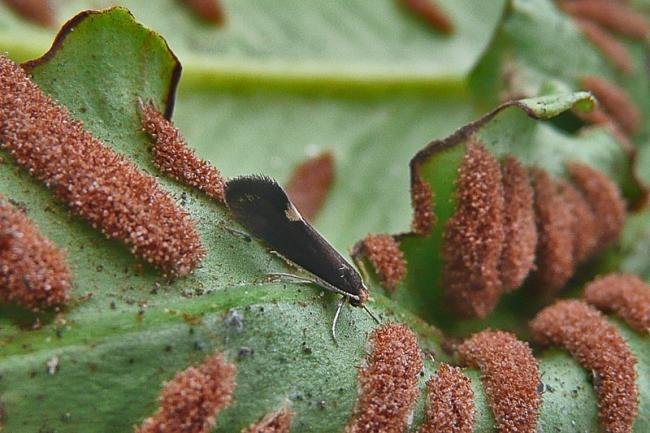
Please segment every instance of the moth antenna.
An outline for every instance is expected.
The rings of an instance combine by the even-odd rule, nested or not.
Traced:
[[[227,225],[222,221],[221,221],[217,224],[226,231],[235,236],[239,237],[248,243],[252,241],[252,240],[251,236],[244,232],[234,228],[230,227]]]
[[[312,279],[305,277],[300,276],[286,273],[281,273],[268,273],[265,275],[269,282],[282,282],[286,283],[309,284],[317,284],[317,282]]]

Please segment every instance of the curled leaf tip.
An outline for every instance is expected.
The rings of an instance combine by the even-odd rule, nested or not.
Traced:
[[[79,121],[74,120],[66,109],[47,96],[31,81],[20,67],[0,54],[0,138],[4,149],[8,150],[15,161],[43,183],[76,214],[88,221],[93,227],[102,231],[107,237],[121,241],[129,247],[133,253],[167,273],[178,276],[186,275],[199,263],[205,253],[193,221],[159,185],[153,177],[146,174],[124,157],[116,153],[88,132]]]
[[[154,415],[143,422],[142,426],[136,429],[134,433],[167,433],[171,432],[194,433],[206,433],[210,432],[215,423],[216,417],[220,411],[231,403],[234,390],[236,369],[234,365],[225,360],[222,354],[217,353],[208,357],[199,364],[177,373],[173,379],[165,384],[160,396],[160,407]]]
[[[475,415],[474,395],[471,385],[471,380],[465,376],[460,368],[441,363],[436,373],[427,383],[427,397],[425,421],[416,433],[471,433],[474,427]]]
[[[563,300],[543,310],[531,321],[532,340],[543,346],[559,346],[567,349],[576,360],[587,370],[593,372],[595,389],[599,400],[599,418],[604,432],[631,433],[638,409],[639,400],[635,367],[636,359],[624,339],[615,327],[607,322],[606,318],[599,312],[580,300]]]
[[[286,187],[286,191],[289,197],[304,218],[308,220],[312,220],[316,217],[326,200],[331,188],[334,178],[334,159],[331,153],[325,153],[314,158],[309,159],[298,166],[295,170]]]
[[[154,165],[162,172],[176,180],[203,191],[207,195],[218,202],[223,204],[225,200],[224,192],[225,180],[218,169],[209,163],[197,157],[194,151],[188,147],[186,142],[177,128],[150,104],[141,104],[140,108],[142,125],[145,132],[149,134],[153,141]]]
[[[370,338],[372,350],[367,360],[367,366],[359,369],[360,394],[356,407],[345,431],[347,433],[377,432],[400,433],[404,431],[418,395],[418,377],[423,367],[423,363],[416,336],[406,325],[392,323],[384,325],[373,332]]]
[[[46,238],[24,212],[13,205],[4,197],[0,194],[0,299],[7,303],[15,303],[23,307],[34,310],[58,306],[68,301],[71,284],[71,277],[64,253],[55,246],[50,240]]]
[[[569,94],[555,94],[509,101],[504,103],[491,113],[493,115],[499,111],[514,105],[519,107],[531,117],[537,119],[550,119],[570,109],[586,112],[591,111],[596,104],[595,98],[588,92],[583,91]]]
[[[500,331],[485,330],[472,336],[458,347],[458,352],[461,362],[472,367],[478,367],[482,374],[481,380],[485,388],[488,399],[496,420],[497,430],[502,433],[513,433],[517,432],[536,433],[541,401],[540,396],[537,390],[540,383],[540,377],[538,363],[527,343],[520,341],[511,333]]]

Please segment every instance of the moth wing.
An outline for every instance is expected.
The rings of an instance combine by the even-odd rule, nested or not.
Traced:
[[[255,237],[263,241],[271,248],[290,261],[340,290],[350,294],[360,296],[364,286],[358,273],[310,224],[303,219],[299,212],[291,202],[283,189],[271,178],[260,176],[243,176],[228,181],[225,188],[226,202],[234,218]]]

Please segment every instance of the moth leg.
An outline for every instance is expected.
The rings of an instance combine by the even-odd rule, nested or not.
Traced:
[[[234,228],[228,226],[222,221],[221,221],[217,224],[219,225],[225,230],[231,234],[241,238],[242,239],[247,242],[251,242],[252,240],[251,236],[248,234],[244,232]]]
[[[303,277],[296,275],[285,273],[269,273],[265,276],[269,282],[285,282],[289,283],[310,284],[319,284],[312,279],[306,278],[308,277]]]
[[[342,295],[348,299],[358,301],[359,296],[348,293],[313,275],[307,273],[305,276],[285,273],[270,273],[265,276],[267,282],[277,281],[281,281],[289,283],[306,284],[314,284],[323,289]],[[300,268],[297,269],[299,272]]]
[[[332,332],[332,336],[336,346],[338,346],[338,342],[336,336],[336,326],[341,312],[344,305],[347,300],[347,296],[342,296],[338,302],[336,311],[332,325],[331,332]]]

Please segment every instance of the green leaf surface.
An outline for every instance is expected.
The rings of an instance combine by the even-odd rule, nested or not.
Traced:
[[[180,320],[161,322],[151,321],[147,313],[138,330],[76,344],[67,344],[66,333],[60,340],[53,336],[55,348],[0,359],[3,378],[0,384],[0,393],[7,416],[4,425],[8,432],[51,430],[62,432],[127,432],[157,410],[156,400],[162,383],[182,369],[215,351],[223,352],[237,367],[235,403],[218,417],[218,432],[238,431],[274,409],[289,404],[297,414],[294,424],[295,431],[324,432],[342,430],[356,401],[357,373],[356,366],[365,355],[367,334],[375,323],[360,310],[346,310],[339,325],[339,347],[333,345],[329,331],[333,301],[331,297],[320,297],[315,290],[307,289],[292,301],[285,294],[291,287],[258,288],[240,287],[238,291],[203,297],[201,304],[195,306],[200,315],[197,323],[187,324]],[[226,320],[230,304],[242,319],[242,329]],[[56,356],[58,371],[49,375],[45,364]],[[382,320],[404,320],[402,315],[382,315]],[[439,347],[425,342],[424,346],[437,353],[441,352]],[[252,293],[243,297],[239,290]]]
[[[597,421],[598,404],[593,385],[593,373],[586,371],[565,351],[554,349],[550,349],[543,352],[540,356],[540,373],[544,386],[543,397],[538,428],[541,431],[586,431],[595,432],[601,430]],[[641,335],[630,328],[620,320],[616,318],[612,318],[608,321],[615,327],[629,346],[636,359],[637,382],[639,390],[639,402],[638,415],[633,427],[633,432],[644,432],[650,430],[650,419],[648,415],[650,407],[650,337]]]
[[[151,309],[172,307],[196,293],[202,293],[252,282],[262,269],[284,269],[269,258],[262,248],[252,250],[218,223],[224,218],[225,211],[200,194],[182,187],[164,178],[159,180],[198,223],[197,228],[209,251],[200,268],[187,278],[171,282],[165,281],[157,271],[136,261],[124,245],[104,239],[102,235],[68,213],[64,205],[55,200],[49,191],[23,171],[6,163],[0,166],[0,181],[4,194],[26,205],[31,219],[57,244],[66,247],[75,281],[75,294],[79,304],[66,315],[68,321],[82,326],[98,319],[102,326],[96,324],[92,334],[103,334],[132,325],[136,313],[142,308]],[[32,67],[34,78],[47,92],[69,108],[73,116],[84,121],[87,128],[118,152],[127,156],[143,170],[155,173],[147,139],[141,129],[137,106],[138,98],[151,99],[165,107],[171,87],[176,62],[161,38],[137,24],[126,10],[116,9],[110,13],[88,15],[62,40],[52,59]],[[2,336],[10,341],[19,328],[10,325],[11,315],[2,314]],[[22,343],[10,342],[4,351],[21,351]],[[30,333],[28,338],[38,340],[37,336],[46,332]],[[10,155],[3,153],[4,160],[11,161]],[[162,292],[165,296],[156,296],[155,291]]]
[[[7,377],[20,378],[11,368],[19,368],[27,375],[46,359],[61,353],[61,360],[96,366],[88,370],[71,369],[71,388],[62,387],[59,392],[74,393],[86,384],[93,370],[106,372],[105,380],[115,382],[116,388],[107,387],[98,379],[95,398],[103,402],[101,390],[114,394],[115,404],[106,406],[107,413],[121,416],[129,426],[152,413],[159,384],[195,359],[183,349],[171,365],[163,363],[155,356],[146,356],[137,363],[137,368],[158,372],[146,383],[131,384],[130,374],[116,376],[116,369],[104,367],[106,353],[96,348],[105,346],[119,357],[134,350],[136,342],[144,353],[178,342],[187,348],[186,335],[171,337],[164,334],[164,329],[187,329],[186,321],[202,327],[209,316],[222,317],[229,308],[252,306],[270,311],[265,317],[284,333],[272,339],[269,324],[261,323],[236,344],[258,346],[254,339],[264,338],[268,347],[285,347],[287,333],[303,341],[316,342],[303,334],[317,327],[325,332],[318,335],[323,349],[334,350],[329,331],[335,305],[334,296],[313,297],[321,291],[298,286],[262,285],[256,281],[269,272],[285,270],[285,265],[256,243],[250,244],[226,231],[227,226],[234,226],[223,210],[202,195],[163,178],[158,179],[198,223],[198,229],[209,252],[201,267],[188,277],[171,282],[164,280],[156,270],[137,262],[123,245],[108,241],[77,218],[71,217],[46,189],[12,164],[9,155],[2,154],[7,162],[0,167],[2,192],[27,206],[29,215],[50,238],[67,249],[75,281],[74,296],[78,299],[64,316],[64,321],[42,317],[44,327],[36,331],[22,330],[17,321],[34,319],[20,309],[5,307],[2,316],[2,346]],[[143,170],[156,174],[151,162],[148,140],[142,132],[136,108],[138,98],[155,100],[162,106],[166,103],[176,63],[161,39],[136,23],[126,10],[116,9],[107,13],[88,15],[76,24],[73,32],[62,38],[52,57],[32,69],[34,79],[115,150],[126,155]],[[354,309],[343,315],[354,318],[362,317],[362,328],[355,328],[356,319],[344,319],[339,327],[340,339],[355,336],[331,356],[340,364],[323,363],[320,375],[311,362],[304,364],[289,362],[295,374],[291,380],[276,370],[260,374],[263,364],[273,363],[265,356],[260,356],[257,366],[251,367],[248,386],[242,379],[242,389],[248,389],[263,381],[287,380],[286,387],[297,386],[307,373],[330,378],[342,365],[356,365],[372,324],[362,311]],[[55,393],[42,401],[43,422],[33,417],[21,404],[29,405],[35,390],[47,387],[48,375],[38,375],[26,386],[15,387],[10,380],[3,383],[3,399],[7,412],[22,413],[35,423],[65,427],[62,417],[78,404]],[[261,397],[254,404],[256,411],[247,406],[235,410],[236,423],[243,425],[254,421],[261,410],[268,410],[288,395],[272,393],[269,387],[270,398]],[[331,388],[319,392],[324,400],[347,399],[347,411],[340,412],[339,423],[344,423],[357,394],[348,392],[339,397],[340,390]],[[128,388],[117,386],[124,380],[124,386],[144,386],[151,395],[136,405],[125,397]],[[83,411],[78,421],[66,428],[105,431],[101,423],[91,428],[92,415]],[[310,305],[305,318],[283,317],[278,311],[294,310],[301,304]],[[6,427],[39,428],[20,417],[10,417]],[[348,389],[356,389],[356,369],[348,368]],[[213,335],[206,345],[211,351],[221,340]],[[310,407],[312,417],[319,416],[319,409],[313,403]],[[239,346],[227,346],[228,353],[237,353]],[[101,71],[124,71],[104,77]],[[139,74],[146,65],[147,75]],[[132,347],[118,350],[115,345]]]
[[[5,416],[2,427],[9,431],[127,431],[155,412],[160,385],[180,370],[216,350],[222,351],[238,365],[236,403],[219,418],[219,432],[242,428],[288,400],[298,414],[295,426],[310,426],[302,431],[325,431],[345,424],[356,399],[356,366],[364,354],[367,335],[376,325],[362,310],[346,309],[338,328],[341,347],[334,346],[329,332],[336,298],[313,287],[262,284],[255,281],[269,272],[283,270],[286,266],[256,242],[248,243],[225,230],[232,224],[224,210],[199,194],[164,178],[158,180],[194,218],[209,253],[202,266],[187,278],[167,282],[153,269],[136,261],[124,246],[107,240],[72,215],[45,188],[11,163],[11,157],[3,151],[4,164],[0,165],[2,193],[26,205],[29,215],[49,238],[66,248],[75,281],[73,304],[55,322],[49,315],[42,316],[40,330],[20,329],[20,320],[32,323],[34,316],[15,307],[3,307],[1,317],[0,397]],[[62,35],[48,58],[30,65],[34,79],[108,145],[123,154],[147,172],[156,173],[136,109],[138,98],[155,101],[161,107],[168,102],[177,62],[160,37],[136,23],[125,9],[115,9],[99,14],[87,14],[75,21],[74,30]],[[441,354],[436,331],[379,299],[369,305],[383,321],[406,321],[423,333],[422,348]],[[223,318],[234,309],[243,319],[243,329],[234,328]],[[45,366],[56,359],[57,371],[50,375]],[[239,355],[241,347],[255,351],[248,357]]]

